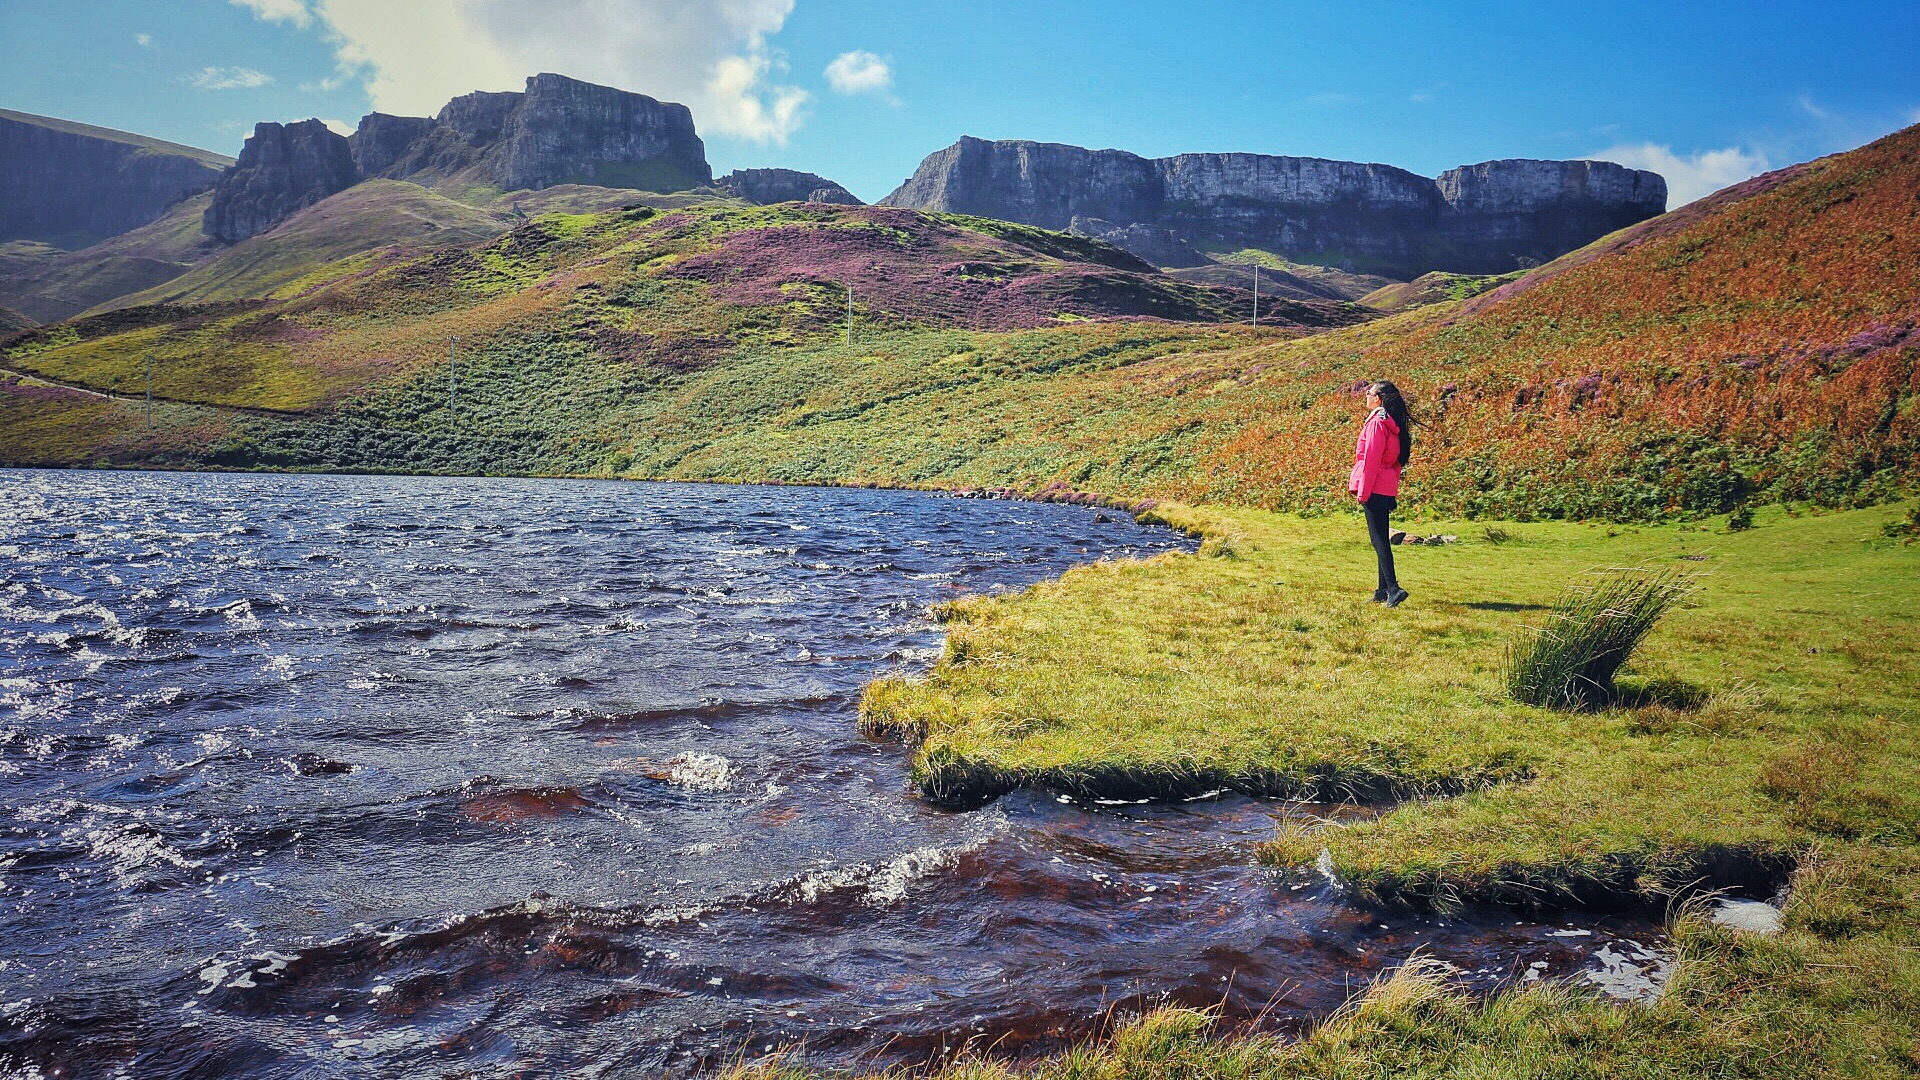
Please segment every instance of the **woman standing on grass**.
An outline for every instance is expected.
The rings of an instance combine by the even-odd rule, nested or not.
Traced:
[[[1389,534],[1389,516],[1396,506],[1401,471],[1410,458],[1412,420],[1401,392],[1389,381],[1372,382],[1366,395],[1369,412],[1359,436],[1348,488],[1364,509],[1370,537],[1377,556],[1378,586],[1372,599],[1391,608],[1400,605],[1409,595],[1397,582]]]

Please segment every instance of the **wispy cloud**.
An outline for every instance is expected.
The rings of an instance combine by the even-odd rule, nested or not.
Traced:
[[[135,33],[134,38],[137,45],[144,48],[152,47],[152,38],[150,34],[144,33]]]
[[[1670,146],[1650,143],[1621,144],[1584,156],[1590,159],[1611,161],[1634,168],[1646,169],[1661,174],[1667,181],[1669,209],[1679,207],[1733,184],[1773,168],[1765,154],[1736,146],[1678,154]]]
[[[306,28],[312,22],[312,13],[303,0],[230,0],[234,5],[252,10],[258,18],[268,21],[287,22],[298,28]]]
[[[1358,98],[1345,93],[1328,91],[1313,94],[1300,99],[1298,103],[1303,106],[1314,108],[1326,108],[1335,107],[1356,102]]]
[[[209,66],[187,77],[187,81],[196,88],[207,90],[220,90],[242,88],[255,88],[273,83],[273,77],[257,70],[245,67],[231,67]]]
[[[1439,92],[1449,85],[1445,82],[1439,82],[1415,91],[1409,94],[1409,101],[1416,104],[1426,104],[1431,103]]]
[[[846,95],[887,92],[893,86],[893,74],[889,61],[873,53],[862,50],[854,50],[840,54],[826,68],[824,74],[830,85],[836,92]]]
[[[1834,114],[1814,101],[1810,94],[1802,93],[1798,97],[1796,102],[1800,110],[1810,117],[1824,121],[1834,119]]]

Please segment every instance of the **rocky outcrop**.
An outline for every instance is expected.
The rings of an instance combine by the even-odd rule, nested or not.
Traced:
[[[433,118],[400,116],[375,112],[363,117],[357,129],[348,139],[351,155],[361,177],[384,176],[431,134],[437,124]]]
[[[346,138],[332,131],[320,120],[312,119],[291,124],[260,122],[246,142],[237,163],[221,177],[203,220],[203,232],[223,241],[235,242],[263,232],[293,213],[353,185],[360,179]]]
[[[525,92],[478,92],[453,99],[434,118],[368,113],[352,136],[342,139],[311,119],[295,125],[259,124],[238,164],[221,182],[205,222],[208,234],[235,241],[260,232],[314,201],[370,177],[401,179],[423,184],[481,185],[505,191],[545,188],[568,183],[669,192],[710,185],[713,177],[687,107],[551,74],[530,77]]]
[[[150,222],[178,201],[213,186],[230,160],[208,152],[103,128],[0,109],[0,241],[37,240],[67,250],[78,249]]]
[[[764,205],[793,201],[851,205],[865,204],[837,183],[812,173],[780,168],[735,170],[721,178],[716,186],[729,193],[753,203]]]
[[[1436,249],[1460,252],[1460,262],[1471,262],[1474,252],[1508,249],[1529,264],[1546,262],[1593,240],[1664,211],[1667,193],[1664,179],[1657,174],[1600,161],[1552,161],[1519,159],[1494,161],[1451,169],[1435,182],[1446,204],[1434,242]],[[1475,268],[1438,267],[1472,273],[1493,273],[1517,268],[1482,265]]]
[[[1195,249],[1173,230],[1162,226],[1136,223],[1122,227],[1101,219],[1076,216],[1069,223],[1066,231],[1102,240],[1133,253],[1155,266],[1169,268],[1186,268],[1208,265],[1213,261]]]
[[[451,100],[434,118],[368,114],[350,140],[361,174],[432,184],[448,181],[482,184],[504,190],[540,189],[568,183],[675,192],[712,183],[712,174],[687,107],[550,73],[529,78],[526,92],[479,92]]]
[[[1054,228],[1098,220],[1102,235],[1151,259],[1186,257],[1177,242],[1205,252],[1257,247],[1298,262],[1408,278],[1431,269],[1490,274],[1555,257],[1605,233],[1664,211],[1665,185],[1659,175],[1604,162],[1493,161],[1452,170],[1436,181],[1392,166],[1255,154],[1190,154],[1152,160],[1122,151],[1020,141],[995,142],[967,138],[926,158],[916,173],[881,204],[977,214]]]

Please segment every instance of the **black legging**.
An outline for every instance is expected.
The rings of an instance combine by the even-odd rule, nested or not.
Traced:
[[[1396,576],[1389,533],[1389,516],[1398,503],[1394,497],[1376,493],[1367,498],[1364,507],[1370,538],[1377,555],[1378,573],[1377,594],[1383,598],[1389,596],[1399,588]]]

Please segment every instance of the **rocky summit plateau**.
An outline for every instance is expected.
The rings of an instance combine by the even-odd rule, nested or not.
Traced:
[[[478,92],[453,99],[433,118],[368,113],[352,136],[340,136],[315,119],[293,124],[260,123],[243,149],[238,163],[221,178],[205,217],[206,233],[231,243],[265,231],[294,212],[368,178],[400,179],[428,186],[481,187],[499,191],[536,190],[567,183],[670,192],[711,185],[713,175],[689,110],[683,105],[548,73],[529,77],[525,92]]]
[[[970,214],[1083,233],[1108,240],[1164,267],[1205,265],[1211,254],[1257,249],[1297,262],[1407,279],[1432,270],[1480,274],[1500,273],[1544,262],[1665,210],[1666,183],[1658,174],[1601,161],[1499,160],[1454,168],[1433,179],[1389,165],[1245,153],[1198,153],[1151,159],[1121,150],[1092,150],[1072,145],[966,137],[932,155],[881,204]]]

